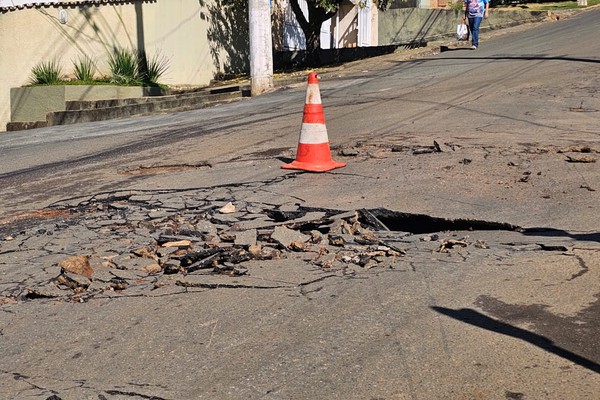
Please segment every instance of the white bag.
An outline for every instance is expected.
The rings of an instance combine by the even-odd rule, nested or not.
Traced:
[[[457,25],[456,36],[457,40],[468,40],[469,36],[469,33],[467,25],[463,23]]]

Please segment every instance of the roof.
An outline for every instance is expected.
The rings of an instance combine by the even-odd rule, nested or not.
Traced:
[[[89,5],[96,5],[116,3],[130,3],[134,0],[72,0],[68,1],[52,0],[0,0],[0,12],[14,11],[29,8],[37,8],[47,6],[64,6],[62,7]]]

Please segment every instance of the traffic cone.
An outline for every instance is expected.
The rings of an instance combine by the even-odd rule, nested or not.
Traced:
[[[323,172],[346,166],[346,164],[332,161],[330,150],[318,83],[318,75],[314,72],[309,74],[308,79],[308,84],[302,124],[298,146],[296,159],[292,162],[281,166],[285,169],[295,169],[313,172]]]

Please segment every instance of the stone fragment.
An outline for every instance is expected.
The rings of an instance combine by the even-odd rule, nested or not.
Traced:
[[[256,245],[257,241],[257,233],[256,229],[252,229],[240,232],[236,232],[235,237],[234,243],[237,245],[246,246],[251,246]]]
[[[58,276],[55,280],[56,283],[62,285],[66,286],[72,289],[76,289],[81,287],[86,289],[90,285],[91,281],[90,279],[84,276],[78,274],[66,272]]]
[[[132,250],[132,254],[137,255],[135,256],[156,260],[157,256],[156,255],[155,249],[147,246],[145,246],[133,251]],[[170,247],[168,246],[164,246],[163,244],[163,247]]]
[[[266,247],[268,246],[262,247],[257,245],[255,246],[250,246],[248,250],[252,258],[259,260],[266,260],[279,259],[282,255],[280,251],[271,247]]]
[[[227,242],[234,242],[236,238],[236,234],[230,231],[219,232],[218,236],[222,241]]]
[[[94,272],[93,268],[91,266],[89,261],[90,257],[88,256],[73,256],[63,260],[59,264],[59,266],[63,272],[66,272],[76,274],[83,276],[87,278],[91,278]]]
[[[310,247],[306,243],[297,241],[293,241],[295,242],[290,243],[289,248],[293,251],[298,251],[300,252],[305,251]]]
[[[40,298],[38,297],[47,298],[52,298],[64,296],[66,293],[54,284],[50,283],[49,284],[39,287],[28,288],[25,296],[29,298]]]
[[[161,272],[162,270],[161,266],[157,264],[152,264],[145,266],[143,269],[149,273],[150,274],[157,274]]]
[[[172,242],[167,242],[163,244],[162,243],[162,247],[190,247],[192,244],[193,243],[189,240],[182,240],[178,241]]]
[[[220,213],[225,214],[235,213],[236,211],[236,209],[234,205],[230,202],[227,203],[227,204],[218,210]]]
[[[160,219],[165,218],[171,215],[172,213],[168,211],[164,210],[153,210],[148,213],[148,217],[152,219]]]
[[[271,239],[277,242],[283,246],[288,248],[292,242],[307,242],[311,237],[302,233],[288,228],[284,226],[277,226],[271,235]]]
[[[133,271],[128,270],[112,269],[110,272],[113,276],[121,280],[134,280],[140,277],[140,275],[139,275]],[[110,280],[114,282],[114,278]]]
[[[310,233],[311,239],[310,237],[310,242],[314,244],[318,244],[321,243],[324,237],[324,235],[320,232],[316,230],[312,230]]]
[[[355,238],[353,235],[347,234],[341,234],[339,235],[329,235],[329,244],[333,246],[343,246],[347,244],[354,244],[355,242]]]

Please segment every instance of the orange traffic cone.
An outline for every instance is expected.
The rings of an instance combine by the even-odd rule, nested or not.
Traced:
[[[295,169],[313,172],[323,172],[346,166],[346,164],[333,161],[331,157],[330,150],[325,122],[318,83],[318,75],[314,72],[309,74],[308,79],[308,84],[302,124],[298,146],[296,160],[288,164],[282,165],[283,169]]]

